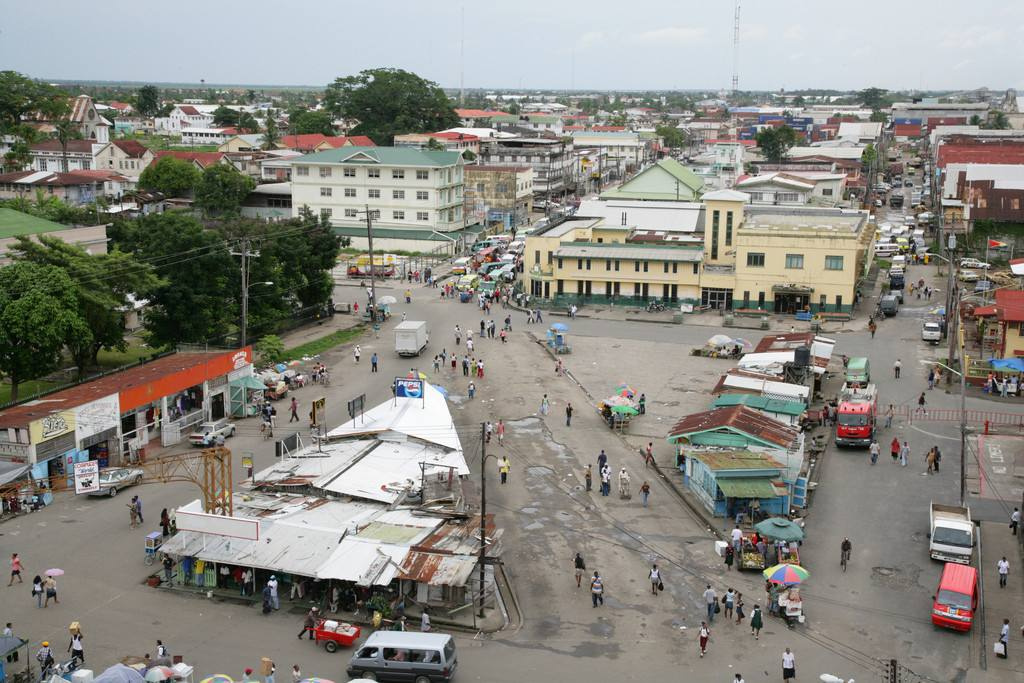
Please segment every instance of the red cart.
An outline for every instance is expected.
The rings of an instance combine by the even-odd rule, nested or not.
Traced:
[[[336,652],[340,645],[347,647],[351,646],[359,638],[361,631],[360,626],[334,620],[322,619],[317,621],[313,630],[315,642],[319,643],[322,641],[326,650],[331,653]]]

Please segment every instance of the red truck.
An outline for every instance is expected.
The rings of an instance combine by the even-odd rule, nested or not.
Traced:
[[[853,446],[868,447],[874,438],[877,416],[877,392],[875,384],[869,384],[865,387],[857,388],[844,384],[840,392],[837,413],[835,442],[837,446]]]

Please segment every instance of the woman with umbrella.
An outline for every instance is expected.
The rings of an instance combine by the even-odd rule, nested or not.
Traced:
[[[43,586],[45,593],[45,599],[43,607],[47,607],[51,597],[56,604],[60,604],[57,598],[57,585],[54,577],[63,575],[64,571],[60,569],[50,569],[45,572],[46,578],[44,581]]]

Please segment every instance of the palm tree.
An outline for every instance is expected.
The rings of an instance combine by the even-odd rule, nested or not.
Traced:
[[[1009,121],[1007,115],[1001,111],[992,111],[989,116],[989,127],[993,129],[1005,130],[1010,127]]]
[[[57,139],[60,143],[62,152],[61,172],[68,173],[67,145],[69,140],[80,138],[81,134],[76,125],[72,122],[66,119],[58,122],[55,126]]]
[[[983,121],[979,115],[975,114],[975,115],[971,116],[968,123],[973,126],[979,126],[979,127],[983,125]]]
[[[268,110],[265,122],[265,129],[263,133],[262,149],[266,150],[275,149],[277,144],[280,140],[280,131],[273,110]]]

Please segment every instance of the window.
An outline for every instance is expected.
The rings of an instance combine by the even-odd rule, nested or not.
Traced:
[[[43,159],[42,158],[39,162],[39,167],[41,171],[48,171],[48,164],[47,160]]]
[[[749,306],[750,292],[745,290],[743,293],[743,308],[749,308]]]
[[[720,211],[714,210],[712,218],[711,247],[711,260],[718,260],[718,243],[719,235]]]
[[[343,177],[356,177],[356,168],[343,168]]]
[[[91,162],[88,160],[82,160],[81,163],[81,169],[84,170],[90,170],[91,168]],[[134,168],[134,163],[133,166]]]
[[[825,196],[832,196],[833,194],[833,189],[831,188],[823,188],[822,191],[822,195]]]
[[[429,171],[425,170],[416,170],[416,180],[429,180]]]
[[[606,259],[606,270],[609,271],[611,270],[611,263],[612,263],[610,259]]]
[[[332,188],[328,187],[320,187],[320,197],[332,197]]]
[[[552,265],[553,259],[553,252],[548,250],[547,255],[547,265]]]
[[[429,219],[429,213],[427,212],[417,212],[416,216],[418,221],[428,221]]]
[[[404,179],[404,169],[392,169],[392,179]]]
[[[484,193],[485,189],[485,184],[481,182],[476,183],[476,191],[479,193]]]
[[[825,270],[843,270],[843,256],[839,255],[827,255],[825,258]]]
[[[821,293],[819,301],[819,310],[824,311],[826,310],[827,302],[827,295]]]
[[[295,170],[297,176],[309,176],[309,167],[305,166],[298,166]]]
[[[699,269],[699,263],[695,261],[692,265],[692,273],[697,276]]]
[[[352,198],[356,197],[356,188],[344,188],[344,196],[347,198]]]
[[[503,182],[497,184],[496,189],[496,193],[508,193],[508,184]]]
[[[577,269],[582,271],[583,267],[583,259],[578,257],[577,262]]]
[[[587,258],[589,259],[586,259],[586,269],[589,270],[591,269],[591,259]]]
[[[614,263],[614,269],[615,271],[619,271],[620,269],[620,262],[619,260],[615,260]]]
[[[674,274],[678,273],[678,263],[673,263],[672,266],[672,273]]]
[[[732,246],[733,220],[733,211],[726,212],[726,220],[725,243],[726,246]]]
[[[649,264],[649,262],[648,261],[644,261],[643,264],[643,272],[648,272]]]
[[[380,178],[380,168],[367,168],[367,174],[368,178]]]
[[[429,195],[427,191],[416,191],[416,199],[422,201],[429,200]]]
[[[664,262],[663,265],[663,272],[667,274],[669,270],[669,266],[668,262]]]
[[[760,202],[764,201],[764,197],[765,193],[763,192],[750,192],[751,200],[753,202]]]
[[[331,177],[332,173],[331,167],[319,167],[319,176],[322,178]]]
[[[747,267],[764,267],[765,263],[765,253],[747,252]]]
[[[795,203],[799,202],[799,194],[794,192],[781,192],[776,194],[776,199],[778,203]]]
[[[841,295],[837,295],[836,298],[836,309],[837,313],[842,311],[843,299]]]
[[[541,259],[540,254],[540,250],[535,250],[534,263],[539,264]],[[549,257],[548,261],[550,265],[550,251],[549,253]]]
[[[403,200],[405,196],[404,190],[392,190],[392,198],[396,200]]]
[[[322,208],[320,211],[321,218],[322,217],[330,218],[332,215],[332,209],[330,208]]]
[[[558,257],[557,262],[558,260],[558,268],[561,269],[563,268],[563,259],[562,257]]]
[[[358,215],[358,211],[355,209],[345,209],[344,214],[346,218],[356,218]]]
[[[636,260],[638,261],[634,261],[634,268],[635,272],[640,272],[640,261]]]
[[[397,210],[392,212],[392,216],[394,220],[404,220],[405,216],[404,215],[404,211],[397,211]]]
[[[380,199],[380,189],[368,189],[368,197],[372,199]]]
[[[787,269],[803,269],[804,258],[803,254],[786,254],[785,267]]]

